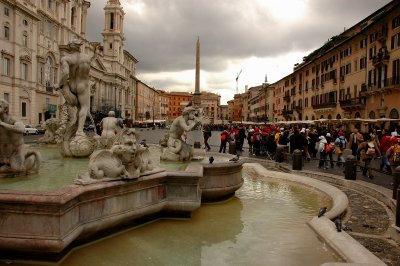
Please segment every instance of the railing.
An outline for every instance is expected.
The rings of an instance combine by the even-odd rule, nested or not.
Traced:
[[[387,78],[383,80],[379,81],[378,81],[375,83],[369,83],[368,86],[368,90],[380,89],[383,88],[398,85],[400,84],[400,77],[395,77],[391,78]]]
[[[53,93],[54,93],[54,87],[50,86],[46,86],[46,92]]]
[[[382,63],[387,63],[389,61],[390,57],[390,56],[387,52],[387,51],[383,52],[380,52],[375,56],[372,58],[373,65],[376,65]]]
[[[347,108],[354,107],[359,108],[361,106],[365,106],[366,102],[366,98],[364,97],[358,97],[356,98],[352,98],[340,101],[340,106],[343,108]]]
[[[284,101],[289,102],[290,100],[290,95],[286,95],[283,97]]]
[[[282,109],[282,115],[284,116],[288,115],[292,115],[293,114],[293,110],[288,110],[284,109],[283,111]]]
[[[336,102],[325,102],[327,103],[312,104],[312,107],[315,109],[332,108],[335,108],[337,104]]]

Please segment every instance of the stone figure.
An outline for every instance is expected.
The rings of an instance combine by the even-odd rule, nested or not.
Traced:
[[[120,178],[122,179],[127,178],[130,176],[122,162],[120,158],[124,153],[133,152],[128,150],[122,145],[114,145],[111,149],[107,150],[103,149],[97,150],[90,156],[89,167],[89,174],[90,178],[94,179],[111,178],[111,179]]]
[[[167,147],[162,150],[161,160],[182,161],[188,161],[192,159],[193,155],[193,148],[187,144],[185,142],[182,138],[185,132],[191,131],[194,128],[201,123],[201,119],[195,115],[197,111],[194,107],[190,106],[184,109],[182,115],[175,119],[171,125],[168,136]]]
[[[101,147],[106,148],[110,148],[112,145],[117,134],[121,131],[122,127],[121,126],[120,119],[116,118],[115,116],[115,112],[113,111],[109,111],[108,115],[109,116],[102,119],[99,125],[100,125],[102,131],[100,139],[100,143]]]
[[[124,128],[114,138],[114,143],[110,149],[106,149],[96,150],[90,157],[88,172],[80,173],[74,183],[84,185],[102,181],[108,181],[124,179],[134,179],[147,174],[154,173],[162,170],[156,168],[152,162],[148,148],[137,143],[137,136],[134,128]]]
[[[80,52],[80,47],[83,42],[75,39],[68,43],[69,53],[61,58],[61,76],[59,84],[56,88],[60,91],[64,98],[66,103],[62,105],[61,124],[57,134],[63,137],[59,142],[61,143],[61,152],[64,156],[68,157],[72,156],[77,157],[86,157],[90,155],[97,145],[95,140],[87,136],[84,132],[84,124],[90,108],[90,92],[89,83],[90,79],[89,75],[91,59],[89,56]]]
[[[24,141],[23,137],[24,129],[24,124],[20,121],[18,121],[9,115],[9,105],[7,101],[1,98],[0,103],[0,173],[5,174],[13,174],[22,175],[37,172],[40,166],[40,154],[36,151],[32,151],[24,149]]]
[[[51,119],[47,119],[43,125],[43,126],[45,130],[44,136],[38,140],[38,144],[39,143],[56,144],[58,139],[61,139],[61,136],[58,136],[56,133],[58,129],[59,129],[61,125],[61,121],[59,119],[55,118],[49,118]]]

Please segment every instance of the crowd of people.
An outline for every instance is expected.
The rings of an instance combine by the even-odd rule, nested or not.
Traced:
[[[227,146],[234,145],[236,151],[243,151],[243,144],[247,141],[249,148],[249,154],[253,156],[266,156],[273,157],[279,145],[286,147],[288,151],[291,155],[296,150],[300,150],[307,161],[314,159],[319,160],[318,167],[324,169],[344,166],[345,160],[343,154],[345,149],[350,149],[352,154],[362,165],[363,175],[373,179],[370,165],[372,160],[376,158],[380,160],[380,170],[392,173],[395,167],[400,166],[400,134],[397,127],[391,132],[385,129],[374,128],[366,133],[362,133],[356,128],[351,132],[343,130],[343,127],[332,128],[311,126],[307,127],[281,127],[273,125],[257,126],[238,124],[236,125],[225,125],[220,134],[220,144],[219,153],[226,153]],[[211,135],[211,130],[209,126],[204,132],[205,138],[207,135],[206,147],[209,151],[208,139]]]

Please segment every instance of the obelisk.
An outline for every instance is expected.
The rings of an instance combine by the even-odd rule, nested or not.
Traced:
[[[200,84],[200,46],[199,37],[198,37],[196,45],[196,62],[195,81],[195,91],[193,95],[193,105],[197,107],[198,107],[201,105],[201,101]]]

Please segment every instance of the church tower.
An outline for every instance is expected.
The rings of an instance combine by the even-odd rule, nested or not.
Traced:
[[[124,39],[124,27],[123,29],[124,16],[125,14],[119,0],[108,0],[106,6],[104,7],[105,13],[105,28],[102,34],[103,36],[103,52],[105,57],[109,60],[118,62],[123,63]]]

